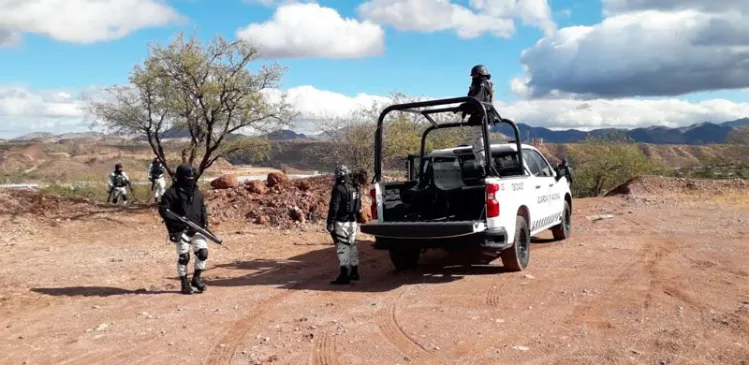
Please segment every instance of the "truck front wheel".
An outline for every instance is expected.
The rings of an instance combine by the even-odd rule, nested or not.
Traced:
[[[527,267],[530,254],[530,235],[527,223],[523,216],[517,216],[515,237],[513,246],[501,252],[501,259],[504,267],[511,271],[522,271]]]
[[[562,219],[560,224],[552,228],[553,238],[556,240],[564,240],[570,237],[571,229],[571,210],[570,206],[566,200],[564,205],[564,209],[562,215]]]
[[[420,248],[400,247],[398,248],[389,248],[389,252],[390,258],[394,266],[398,271],[403,270],[413,269],[417,267],[418,262],[420,254]]]

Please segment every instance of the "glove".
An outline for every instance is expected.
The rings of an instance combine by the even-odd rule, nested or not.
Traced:
[[[326,226],[326,231],[330,233],[334,233],[335,231],[335,227],[333,223],[328,223],[327,228]]]

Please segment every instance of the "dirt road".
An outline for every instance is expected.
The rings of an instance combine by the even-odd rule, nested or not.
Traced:
[[[187,296],[177,294],[174,251],[151,208],[122,211],[77,205],[74,209],[49,210],[43,220],[36,214],[0,213],[1,285],[0,355],[3,364],[491,364],[748,364],[748,211],[746,194],[742,200],[735,197],[696,201],[649,200],[618,197],[575,200],[573,238],[561,243],[544,236],[536,238],[527,272],[505,273],[498,260],[484,266],[463,266],[463,259],[432,252],[424,256],[419,271],[395,273],[385,253],[371,249],[366,237],[360,242],[363,281],[341,288],[327,284],[336,274],[335,254],[320,226],[298,231],[282,231],[243,224],[222,224],[215,228],[226,240],[224,249],[211,244],[206,294]],[[613,214],[615,218],[591,222],[584,217],[602,213]]]

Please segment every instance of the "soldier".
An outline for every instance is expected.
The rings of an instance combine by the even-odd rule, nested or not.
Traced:
[[[123,171],[123,167],[121,163],[117,163],[113,172],[109,174],[107,185],[108,183],[108,202],[117,204],[121,197],[123,201],[127,202],[128,198],[127,193],[127,187],[132,186],[127,174]]]
[[[473,67],[470,74],[472,81],[467,96],[475,98],[481,102],[492,103],[494,96],[494,84],[490,81],[491,75],[486,67],[480,64]],[[480,166],[484,167],[484,142],[483,138],[481,114],[479,110],[472,110],[464,107],[462,118],[467,114],[471,114],[467,123],[472,127],[472,149],[475,159]],[[492,110],[487,110],[488,116],[491,121],[494,116],[494,109]]]
[[[193,294],[191,285],[201,293],[206,290],[206,285],[201,279],[201,274],[205,269],[208,256],[208,249],[206,238],[194,231],[178,220],[166,214],[166,209],[186,218],[202,227],[207,228],[208,221],[206,208],[202,194],[195,180],[195,172],[189,164],[181,164],[177,168],[173,185],[166,191],[161,200],[159,210],[161,216],[164,220],[171,241],[176,244],[178,257],[177,264],[177,271],[181,281],[181,294]],[[190,252],[191,245],[196,259],[192,281],[188,281],[187,266],[190,260]]]
[[[165,191],[166,185],[164,177],[166,170],[164,166],[156,156],[152,162],[149,166],[147,173],[148,179],[151,183],[151,190],[154,195],[154,201],[158,204]]]
[[[360,279],[358,269],[359,262],[356,241],[357,221],[361,206],[360,193],[349,180],[349,171],[346,166],[342,165],[336,168],[335,173],[336,182],[332,190],[327,220],[327,231],[331,234],[336,245],[340,269],[340,275],[330,283],[335,285],[349,284],[352,280],[356,281]]]

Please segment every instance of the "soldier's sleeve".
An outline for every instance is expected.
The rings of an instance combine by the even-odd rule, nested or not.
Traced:
[[[339,209],[341,202],[341,188],[340,190],[341,185],[336,185],[332,190],[330,203],[329,204],[329,209],[327,219],[327,224],[331,224],[334,222],[335,216]]]
[[[181,229],[184,224],[178,220],[166,214],[167,209],[173,210],[173,206],[175,202],[175,198],[174,194],[170,191],[169,191],[163,195],[161,200],[159,204],[159,211],[160,215],[164,220],[167,227],[168,231],[173,232]]]

